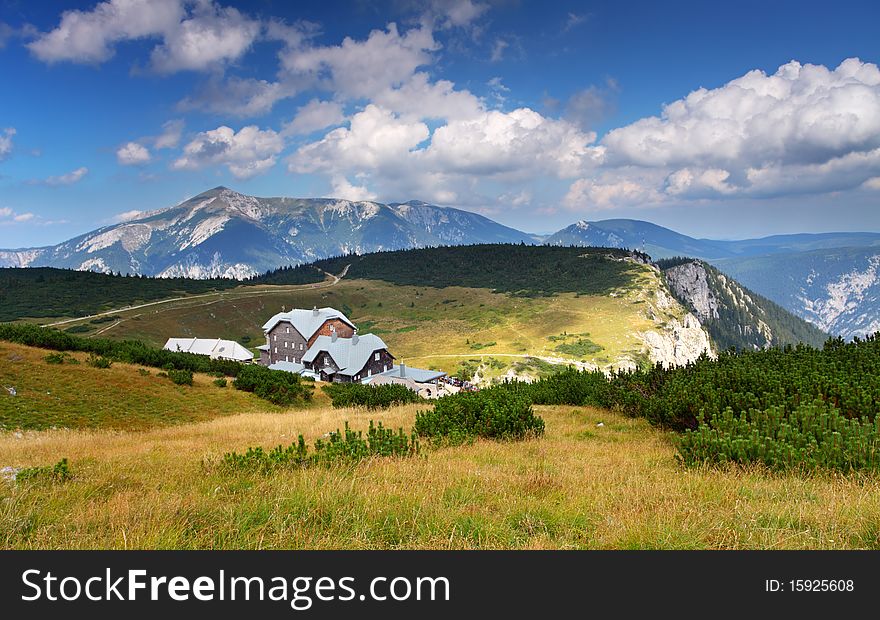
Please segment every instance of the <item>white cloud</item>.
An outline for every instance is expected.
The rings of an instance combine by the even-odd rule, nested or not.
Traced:
[[[179,143],[181,138],[184,125],[184,121],[180,119],[175,119],[166,122],[162,126],[162,133],[156,137],[153,144],[154,148],[159,149],[175,148]]]
[[[246,126],[237,132],[227,126],[221,126],[216,129],[200,133],[184,147],[182,155],[173,164],[174,169],[198,169],[208,165],[225,165],[234,176],[243,179],[265,172],[275,165],[278,155],[283,148],[283,141],[280,135],[272,129],[261,130],[255,126]]]
[[[295,94],[295,90],[286,88],[282,83],[252,78],[239,78],[234,76],[225,78],[214,77],[199,88],[195,95],[183,99],[177,106],[182,110],[200,109],[216,114],[229,115],[239,117],[254,117],[268,113],[277,102]]]
[[[11,127],[0,131],[0,161],[6,159],[12,151],[13,147],[13,137],[16,133],[16,129]]]
[[[595,133],[585,133],[566,121],[550,119],[528,108],[520,108],[510,112],[488,111],[476,119],[453,121],[436,129],[427,152],[428,157],[444,171],[483,175],[516,173],[531,175],[545,173],[563,178],[575,176],[601,158],[603,151],[589,145],[596,139]]]
[[[50,32],[42,34],[27,46],[40,60],[51,63],[62,61],[89,63],[104,62],[114,55],[114,45],[121,41],[159,36],[176,28],[186,13],[180,0],[111,0],[97,4],[92,11],[69,10],[63,13],[59,25]]]
[[[283,135],[305,135],[343,122],[345,118],[343,107],[340,103],[331,101],[324,101],[313,99],[298,109],[296,115],[291,121],[284,125]]]
[[[440,21],[440,26],[445,28],[454,27],[467,27],[489,10],[489,5],[483,2],[475,2],[471,0],[432,0],[430,7],[431,12],[438,16]]]
[[[199,70],[241,57],[251,46],[260,33],[261,27],[260,23],[245,16],[233,7],[221,7],[211,2],[203,2],[197,4],[191,18],[182,21],[174,28],[164,34],[164,42],[153,50],[151,57],[153,68],[162,73],[170,73],[182,70]]]
[[[133,141],[125,144],[118,148],[116,152],[116,157],[119,164],[124,165],[140,165],[145,164],[151,161],[151,156],[149,151],[145,146]]]
[[[145,211],[137,210],[132,210],[123,212],[116,215],[111,219],[115,223],[119,223],[126,222],[137,219],[146,213]]]
[[[874,177],[864,182],[863,185],[866,189],[880,190],[880,176]]]
[[[331,197],[354,201],[371,201],[376,200],[377,195],[369,190],[366,186],[356,186],[350,183],[345,177],[337,176],[332,179],[332,193]]]
[[[622,206],[644,206],[654,204],[662,201],[663,197],[651,182],[645,182],[635,174],[630,177],[595,179],[579,179],[572,184],[561,202],[568,209],[581,211],[588,210],[600,210],[611,209]]]
[[[0,225],[6,225],[29,222],[36,217],[34,214],[29,212],[25,213],[18,213],[8,207],[0,208]]]
[[[49,63],[65,61],[81,63],[98,63],[106,61],[114,55],[116,45],[121,42],[142,39],[160,39],[161,43],[154,47],[151,54],[151,67],[162,74],[183,70],[201,70],[239,58],[248,50],[261,31],[260,23],[245,16],[234,8],[221,6],[210,0],[187,2],[183,0],[109,0],[98,4],[90,11],[71,10],[63,12],[59,25],[49,32],[41,34],[27,46],[37,58]]]
[[[408,153],[429,137],[429,128],[421,121],[409,122],[399,118],[389,111],[370,104],[361,112],[353,116],[348,128],[342,127],[332,130],[321,139],[306,145],[297,150],[291,158],[289,167],[292,172],[307,172],[324,171],[337,176],[340,171],[355,169],[360,171],[379,170],[399,171],[406,163]]]
[[[88,168],[84,167],[80,167],[68,173],[56,176],[50,176],[43,181],[44,185],[55,186],[72,185],[83,179],[89,172]]]
[[[289,49],[282,52],[280,58],[283,72],[291,76],[309,77],[313,84],[332,91],[345,98],[373,98],[384,91],[401,86],[413,76],[418,68],[433,62],[431,53],[439,49],[430,28],[423,24],[400,35],[396,24],[390,23],[385,30],[373,30],[365,41],[358,41],[347,36],[338,46],[319,46],[302,49]]]
[[[732,197],[769,198],[785,195],[818,194],[871,186],[869,180],[880,176],[880,68],[851,57],[834,69],[792,61],[780,67],[772,76],[755,70],[716,89],[699,89],[664,107],[661,116],[648,117],[609,132],[600,142],[605,151],[603,178],[583,178],[571,186],[565,204],[609,208],[646,202],[663,202]]]
[[[785,164],[819,163],[856,151],[868,151],[880,146],[880,71],[875,65],[849,58],[833,71],[823,66],[805,65],[792,61],[770,76],[755,70],[715,90],[700,89],[666,106],[661,117],[649,117],[610,132],[603,140],[612,161],[646,166],[729,165],[742,169],[769,161]]]

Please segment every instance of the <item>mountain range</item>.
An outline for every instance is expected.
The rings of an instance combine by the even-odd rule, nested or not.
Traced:
[[[686,257],[707,261],[748,288],[825,331],[849,338],[880,330],[880,233],[856,232],[781,235],[736,241],[694,238],[645,221],[622,219],[580,221],[548,236],[534,235],[508,227],[476,213],[414,201],[387,204],[333,199],[257,198],[219,186],[172,207],[149,212],[48,247],[0,250],[0,267],[41,266],[165,277],[211,278],[216,277],[244,279],[282,266],[307,263],[331,256],[444,245],[469,245],[487,243],[515,243],[626,248],[644,251],[654,259]]]

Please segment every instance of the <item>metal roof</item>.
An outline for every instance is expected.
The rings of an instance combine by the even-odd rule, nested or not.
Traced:
[[[407,379],[411,379],[418,383],[427,383],[435,380],[448,374],[442,371],[416,368],[405,365],[394,365],[391,369],[382,373],[378,373],[374,376],[402,377]],[[401,367],[403,367],[403,373],[401,373]]]
[[[373,334],[366,334],[351,338],[334,338],[330,336],[319,336],[303,357],[302,361],[306,363],[312,363],[321,351],[327,351],[339,369],[339,373],[349,376],[357,373],[362,370],[374,352],[383,349],[387,349],[387,345],[377,336]]]
[[[263,331],[267,332],[283,321],[290,322],[294,327],[306,340],[310,339],[325,322],[330,319],[340,319],[354,329],[356,326],[342,313],[330,307],[320,308],[315,308],[311,310],[303,309],[295,309],[288,312],[283,312],[276,314],[263,325]]]
[[[253,359],[253,354],[247,349],[238,343],[230,340],[189,338],[169,338],[164,347],[164,350],[184,352],[209,356],[213,358],[221,358],[239,361],[248,361]]]
[[[305,370],[305,366],[303,364],[299,363],[283,361],[280,361],[275,363],[268,366],[269,369],[274,370],[280,370],[300,374]]]

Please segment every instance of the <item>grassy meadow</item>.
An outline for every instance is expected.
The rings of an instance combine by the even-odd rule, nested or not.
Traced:
[[[141,430],[157,426],[198,421],[244,412],[274,410],[272,405],[250,393],[237,390],[230,385],[222,389],[214,384],[215,377],[196,373],[193,386],[180,386],[159,375],[159,370],[114,362],[110,368],[94,368],[87,363],[88,355],[81,353],[67,354],[64,364],[49,364],[45,358],[53,352],[0,341],[0,388],[13,387],[17,394],[12,397],[5,388],[0,393],[0,428],[48,429],[53,427],[78,428],[97,428],[117,430]],[[314,406],[325,405],[323,393],[316,393]]]
[[[379,412],[321,407],[283,413],[251,412],[143,431],[53,430],[0,433],[0,466],[48,465],[68,457],[74,478],[64,483],[37,480],[15,483],[0,480],[0,548],[342,548],[365,549],[422,548],[655,548],[664,549],[811,548],[875,548],[880,546],[880,480],[868,477],[773,475],[759,469],[685,469],[677,463],[668,436],[643,422],[593,408],[537,407],[547,424],[544,438],[521,442],[478,442],[452,447],[424,448],[420,457],[373,459],[348,467],[279,470],[269,474],[224,471],[216,465],[223,453],[257,445],[268,447],[292,442],[300,432],[310,442],[349,421],[355,429],[365,429],[370,419],[380,419],[389,427],[410,427],[419,406],[412,405]]]

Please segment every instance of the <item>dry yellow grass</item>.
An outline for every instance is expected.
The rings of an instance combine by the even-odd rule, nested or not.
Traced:
[[[869,478],[778,476],[755,470],[684,470],[677,465],[668,437],[643,423],[604,411],[572,407],[538,408],[548,424],[544,439],[511,443],[477,442],[471,445],[426,450],[422,458],[373,460],[351,468],[284,471],[269,475],[223,472],[209,463],[228,450],[289,443],[301,432],[310,441],[349,420],[354,428],[364,428],[372,416],[391,426],[411,426],[417,407],[409,406],[382,412],[325,409],[273,414],[252,413],[142,432],[50,431],[0,434],[0,466],[50,464],[62,457],[70,458],[75,478],[66,484],[0,482],[0,546],[18,548],[869,548],[880,546],[880,480]]]

